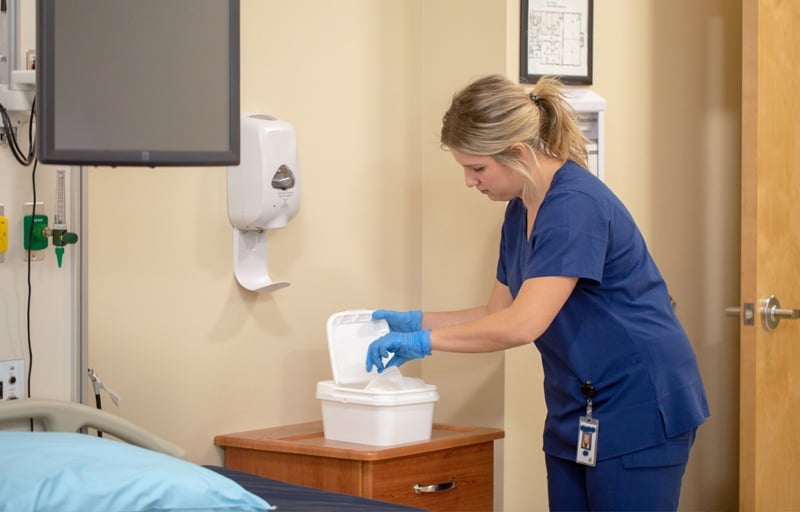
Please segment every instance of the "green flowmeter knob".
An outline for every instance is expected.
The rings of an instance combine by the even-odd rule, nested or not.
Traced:
[[[77,243],[78,239],[78,235],[74,233],[61,229],[53,229],[52,232],[53,244],[58,247],[62,247],[69,244],[73,244]]]
[[[62,265],[64,250],[65,245],[78,243],[78,235],[75,233],[69,232],[64,229],[53,229],[52,232],[53,243],[55,247],[55,252],[59,269]]]

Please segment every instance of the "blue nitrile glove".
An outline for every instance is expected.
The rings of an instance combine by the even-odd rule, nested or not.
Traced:
[[[371,371],[374,366],[380,373],[387,368],[393,366],[400,366],[411,359],[420,359],[431,354],[430,329],[410,332],[391,332],[373,341],[369,346],[366,361],[367,372]],[[384,367],[382,359],[388,357],[390,352],[394,354]]]
[[[406,332],[419,331],[422,326],[422,318],[423,314],[421,310],[415,310],[403,312],[390,310],[385,310],[379,309],[372,312],[372,317],[375,321],[381,319],[386,320],[391,331],[400,332]]]

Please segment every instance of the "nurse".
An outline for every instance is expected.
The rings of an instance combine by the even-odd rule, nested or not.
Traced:
[[[668,290],[631,215],[617,197],[587,169],[586,141],[556,79],[544,77],[530,91],[500,75],[482,77],[455,94],[442,122],[441,143],[463,169],[466,184],[495,201],[507,202],[494,287],[486,304],[464,310],[436,312],[376,310],[373,317],[387,321],[391,331],[369,345],[366,367],[381,370],[438,352],[491,352],[534,342],[542,357],[547,413],[544,436],[550,510],[677,510],[681,481],[697,429],[710,414],[693,347],[673,311]],[[384,366],[383,357],[393,356]]]

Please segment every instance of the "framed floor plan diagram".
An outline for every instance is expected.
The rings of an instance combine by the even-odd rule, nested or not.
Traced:
[[[573,85],[590,85],[592,81],[592,46],[593,0],[521,0],[520,13],[521,26],[520,35],[520,83],[535,83],[542,75],[550,75],[559,77],[563,83]]]

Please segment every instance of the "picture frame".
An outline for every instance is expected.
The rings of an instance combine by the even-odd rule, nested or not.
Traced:
[[[541,76],[557,76],[565,85],[591,85],[593,66],[593,14],[594,0],[521,0],[520,11],[520,83],[536,83]]]

